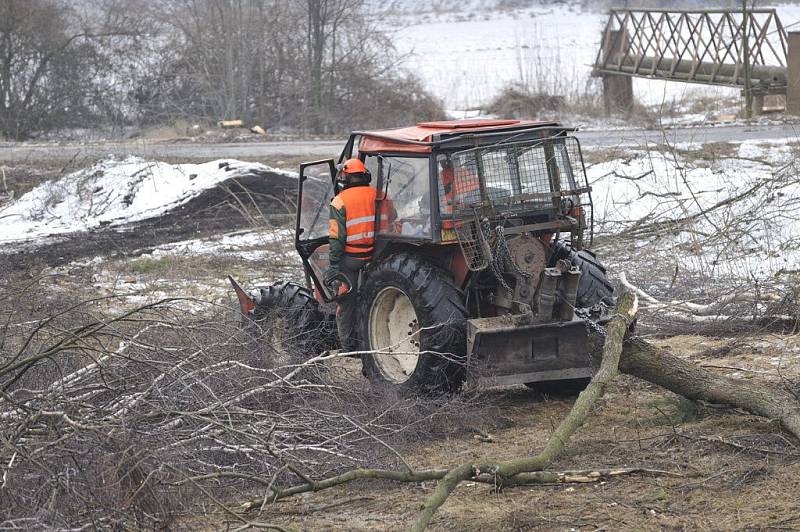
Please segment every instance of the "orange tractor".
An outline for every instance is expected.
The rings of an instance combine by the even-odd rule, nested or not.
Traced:
[[[423,123],[400,129],[352,132],[337,162],[359,157],[371,172],[377,193],[375,251],[358,284],[360,357],[367,379],[414,391],[456,391],[467,379],[481,385],[525,384],[549,391],[573,389],[585,383],[594,373],[590,355],[589,326],[607,320],[612,304],[613,287],[606,278],[606,270],[587,246],[592,240],[592,202],[578,139],[568,133],[574,130],[553,122],[508,120],[465,120]],[[305,270],[306,286],[287,281],[246,291],[234,283],[245,318],[257,322],[278,311],[284,342],[295,351],[315,351],[338,348],[331,303],[336,296],[321,282],[328,265],[328,212],[335,188],[336,161],[330,159],[300,164],[295,244]],[[391,221],[384,215],[391,204]]]

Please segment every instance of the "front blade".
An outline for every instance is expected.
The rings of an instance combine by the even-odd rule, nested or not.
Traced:
[[[236,293],[240,306],[243,315],[248,316],[252,315],[254,310],[255,310],[256,304],[252,297],[249,296],[232,276],[228,275],[228,279],[232,285]]]

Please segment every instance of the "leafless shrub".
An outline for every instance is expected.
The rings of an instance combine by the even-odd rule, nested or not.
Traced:
[[[528,118],[540,116],[555,116],[556,112],[565,112],[595,116],[602,113],[602,105],[600,88],[596,79],[588,77],[583,67],[563,54],[564,49],[560,40],[542,36],[542,28],[534,24],[528,27],[517,43],[516,78],[505,86],[489,105],[489,112],[504,116],[501,112],[512,113],[512,116]]]
[[[560,110],[565,104],[565,98],[561,95],[553,95],[545,93],[530,93],[524,87],[517,84],[513,84],[506,87],[488,105],[485,111],[499,116],[517,118],[523,118],[539,116],[546,112],[554,112]]]
[[[247,492],[266,492],[267,485],[280,486],[361,466],[394,466],[403,459],[399,450],[407,442],[483,424],[478,414],[463,415],[474,398],[425,400],[396,396],[379,387],[372,387],[334,356],[294,352],[287,358],[270,357],[251,349],[253,341],[230,308],[186,300],[166,300],[121,312],[115,297],[71,302],[55,300],[43,281],[0,292],[4,307],[0,343],[0,438],[0,528],[22,527],[28,529],[169,526],[177,516],[221,510]]]
[[[122,111],[121,105],[131,77],[125,69],[140,53],[146,30],[133,2],[125,3],[113,0],[82,8],[74,3],[60,0],[9,0],[0,4],[0,39],[2,51],[0,60],[0,135],[15,139],[25,138],[42,129],[88,126],[100,120],[115,123]]]
[[[621,277],[621,283],[639,294],[647,321],[662,331],[681,331],[726,333],[770,327],[785,330],[795,327],[798,312],[794,296],[795,275],[790,268],[798,242],[794,229],[797,223],[796,164],[792,157],[763,155],[749,156],[736,145],[708,145],[678,148],[667,141],[663,145],[637,149],[617,156],[623,162],[600,180],[614,177],[605,184],[605,196],[594,193],[595,205],[603,204],[604,215],[596,220],[595,231],[606,256]]]

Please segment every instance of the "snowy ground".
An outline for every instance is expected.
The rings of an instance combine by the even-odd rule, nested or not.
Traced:
[[[797,213],[800,197],[795,159],[800,146],[795,139],[698,144],[683,143],[672,146],[629,146],[585,151],[588,178],[593,190],[596,243],[603,259],[618,274],[625,271],[633,281],[648,281],[641,287],[663,295],[666,285],[704,286],[696,295],[705,298],[719,282],[730,286],[792,282],[800,267],[800,217]],[[147,217],[163,215],[226,179],[259,165],[229,161],[230,172],[220,169],[217,161],[200,165],[171,165],[138,159],[107,161],[36,188],[0,211],[5,222],[0,228],[0,241],[9,252],[22,242],[63,235],[110,225],[125,231],[136,231],[136,224]],[[143,250],[125,254],[123,260],[80,259],[53,271],[58,274],[82,267],[91,270],[91,283],[98,289],[129,295],[132,299],[162,297],[171,290],[217,299],[229,291],[223,276],[232,270],[252,283],[298,277],[300,271],[289,228],[264,231],[247,230],[179,240],[171,243],[154,242]],[[207,265],[207,277],[190,283],[184,282],[196,264]]]
[[[122,160],[104,160],[91,167],[72,173],[58,180],[46,182],[14,201],[0,208],[0,244],[17,243],[107,226],[118,226],[161,216],[225,181],[251,174],[255,171],[266,171],[294,177],[293,173],[274,169],[259,164],[234,161],[213,161],[202,164],[174,165],[133,157]]]
[[[589,166],[587,173],[593,189],[597,234],[623,239],[631,251],[657,254],[672,267],[699,274],[708,279],[771,280],[800,268],[798,241],[800,237],[800,183],[796,161],[798,142],[786,140],[772,143],[749,141],[706,146],[680,145],[660,150],[626,149],[625,154]]]

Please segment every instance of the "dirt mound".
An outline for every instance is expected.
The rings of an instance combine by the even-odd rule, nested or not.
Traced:
[[[292,217],[298,179],[293,174],[261,165],[228,161],[214,162],[218,171],[214,181],[207,179],[209,186],[200,188],[195,194],[153,209],[154,215],[141,219],[126,220],[124,216],[113,220],[95,218],[90,220],[88,216],[76,217],[75,230],[70,232],[63,218],[55,220],[51,234],[46,234],[47,224],[40,223],[31,230],[46,233],[31,239],[20,239],[6,244],[0,254],[0,263],[5,262],[10,270],[23,270],[38,266],[56,266],[97,256],[129,256],[141,253],[155,245],[270,223],[287,223]],[[189,172],[187,177],[191,182],[201,177]],[[179,165],[202,167],[206,165]]]

